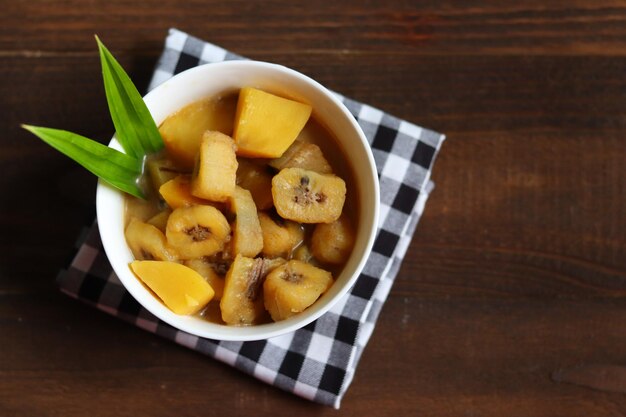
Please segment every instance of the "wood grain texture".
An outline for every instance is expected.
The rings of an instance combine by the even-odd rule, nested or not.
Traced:
[[[93,34],[98,32],[141,89],[146,87],[168,27],[176,27],[249,57],[285,64],[314,77],[332,89],[448,135],[433,174],[436,187],[339,414],[343,415],[488,416],[607,416],[626,415],[623,385],[626,356],[626,7],[625,1],[500,1],[451,3],[428,1],[322,1],[313,6],[299,2],[113,1],[0,0],[0,144],[0,416],[337,415],[336,411],[304,401],[252,379],[231,368],[142,331],[59,294],[54,281],[84,223],[92,217],[95,179],[18,128],[23,122],[66,128],[105,142],[111,133]]]

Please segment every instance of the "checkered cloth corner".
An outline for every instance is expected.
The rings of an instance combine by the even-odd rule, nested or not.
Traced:
[[[112,270],[102,247],[96,223],[89,228],[77,247],[76,254],[68,268],[60,273],[58,281],[63,292],[145,329],[226,363],[265,382],[313,401],[338,408],[354,376],[359,359],[372,333],[378,316],[391,288],[433,185],[430,176],[434,160],[445,136],[394,117],[379,110],[336,94],[358,121],[371,145],[380,179],[381,209],[377,235],[372,252],[362,272],[351,291],[326,314],[304,328],[282,336],[254,342],[230,342],[204,339],[179,331],[154,317],[139,305],[124,288]],[[245,58],[171,28],[150,85],[152,89],[176,73],[200,64]]]

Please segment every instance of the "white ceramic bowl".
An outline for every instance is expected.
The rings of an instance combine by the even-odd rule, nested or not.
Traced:
[[[364,134],[353,117],[345,107],[332,93],[312,79],[286,67],[268,63],[249,61],[229,61],[192,68],[168,80],[145,96],[145,102],[158,126],[169,115],[186,105],[195,101],[247,86],[255,87],[311,104],[316,117],[333,132],[349,159],[358,188],[358,207],[360,211],[355,244],[351,256],[334,284],[317,302],[302,313],[283,321],[247,327],[235,327],[212,323],[197,317],[176,315],[142,285],[128,267],[133,258],[124,236],[124,194],[102,182],[97,185],[97,214],[102,243],[113,269],[125,287],[139,303],[158,318],[180,330],[205,338],[237,341],[265,339],[293,331],[308,324],[329,310],[353,285],[370,253],[375,235],[379,208],[379,191],[377,175],[372,154]],[[113,138],[109,146],[121,150],[119,143]]]

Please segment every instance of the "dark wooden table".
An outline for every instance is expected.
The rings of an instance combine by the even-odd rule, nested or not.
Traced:
[[[252,58],[285,64],[312,76],[332,89],[448,135],[433,174],[437,185],[339,414],[354,416],[556,416],[614,416],[626,413],[626,2],[605,0],[476,2],[407,1],[227,2],[161,0],[157,1],[0,0],[0,416],[73,416],[338,415],[332,409],[310,403],[259,382],[229,367],[133,327],[60,294],[54,282],[82,226],[94,213],[95,179],[18,127],[23,122],[65,128],[104,141],[112,135],[93,34],[97,32],[144,90],[169,27],[174,26]]]

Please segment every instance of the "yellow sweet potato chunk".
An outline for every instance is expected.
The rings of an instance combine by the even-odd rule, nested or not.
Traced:
[[[163,261],[133,261],[130,265],[132,270],[163,302],[166,306],[176,314],[185,315],[194,314],[203,308],[214,297],[214,291],[204,278],[194,270],[178,263]]]
[[[236,103],[236,96],[204,100],[192,103],[170,116],[158,127],[169,155],[183,168],[192,169],[195,161],[195,157],[198,152],[203,133],[208,130],[219,131],[227,135],[232,134],[233,121]]]
[[[308,120],[312,110],[310,105],[287,99],[249,87],[245,87],[240,90],[235,119],[234,131],[233,135],[238,148],[237,155],[252,157],[279,158],[294,141]]]
[[[163,184],[159,189],[159,193],[171,209],[175,209],[181,207],[186,207],[194,205],[205,205],[210,203],[205,200],[194,196],[191,192],[191,181],[189,177],[184,175],[181,175]]]

